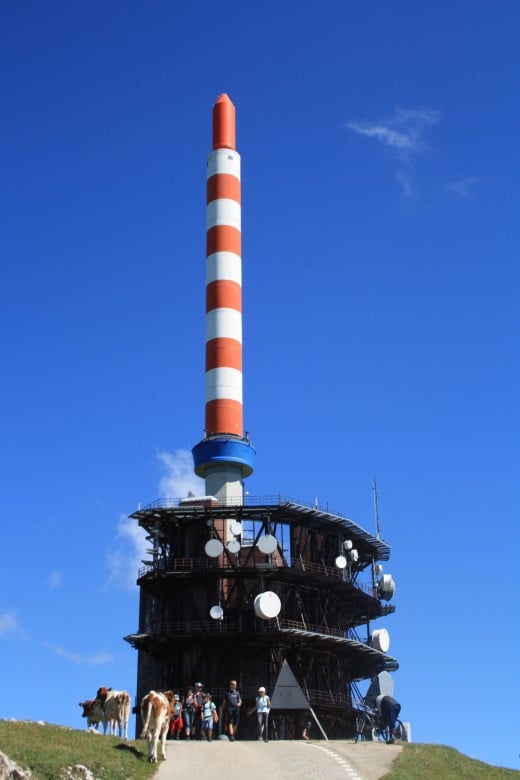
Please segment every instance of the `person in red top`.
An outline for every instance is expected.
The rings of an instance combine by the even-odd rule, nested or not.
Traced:
[[[179,739],[183,729],[182,706],[179,695],[175,693],[171,720],[169,727],[169,736],[174,739]]]

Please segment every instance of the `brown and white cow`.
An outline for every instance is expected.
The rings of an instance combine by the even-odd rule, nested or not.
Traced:
[[[87,718],[87,728],[90,729],[92,728],[97,729],[99,723],[102,722],[102,717],[94,713],[94,708],[95,700],[85,700],[84,702],[80,702],[79,706],[83,708],[82,718],[83,717]]]
[[[173,709],[174,699],[174,694],[171,690],[161,693],[151,691],[142,699],[140,707],[143,724],[143,728],[141,734],[141,738],[146,738],[148,742],[148,761],[151,763],[157,763],[157,753],[159,740],[161,740],[161,755],[162,759],[166,759],[166,739]]]
[[[91,718],[103,723],[104,733],[106,734],[108,724],[108,733],[116,734],[116,727],[118,728],[120,738],[124,739],[128,739],[128,723],[131,706],[131,699],[129,694],[125,691],[115,691],[110,688],[102,687],[98,688],[96,699],[93,701]]]

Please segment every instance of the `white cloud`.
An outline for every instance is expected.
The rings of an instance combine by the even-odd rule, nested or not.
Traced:
[[[373,138],[381,143],[391,151],[397,158],[400,164],[396,178],[402,189],[403,194],[410,198],[413,194],[413,172],[412,157],[428,148],[424,140],[425,129],[440,122],[440,112],[429,108],[403,109],[398,107],[393,117],[385,120],[378,120],[373,122],[352,120],[344,122],[342,126],[363,136]]]
[[[145,530],[139,526],[136,520],[121,514],[116,529],[116,540],[113,547],[106,556],[110,573],[107,585],[114,585],[124,590],[135,590],[138,569],[142,566],[141,561],[145,556],[145,550],[147,546]]]
[[[149,545],[146,539],[146,532],[139,526],[137,521],[122,514],[117,524],[115,542],[106,557],[109,573],[107,586],[114,586],[122,590],[135,591],[138,571],[142,566],[142,560],[149,557],[145,552]],[[159,496],[165,498],[178,498],[186,496],[190,491],[197,495],[204,494],[204,481],[194,475],[192,456],[190,452],[185,450],[177,450],[172,453],[163,450],[156,455],[163,467],[164,472],[159,483]]]
[[[51,591],[61,586],[62,582],[62,573],[54,568],[50,573],[46,581],[47,586]]]
[[[165,473],[162,477],[159,484],[159,490],[161,497],[168,498],[181,498],[187,496],[190,491],[196,495],[200,495],[204,494],[204,482],[194,474],[192,454],[186,450],[177,450],[172,453],[164,451],[158,453],[158,457],[165,469]]]
[[[0,614],[0,638],[3,638],[9,635],[13,635],[24,636],[24,632],[20,625],[16,614],[14,610],[8,610]]]
[[[44,641],[44,646],[57,655],[79,665],[85,665],[96,666],[111,663],[114,659],[113,655],[107,652],[103,652],[92,656],[83,656],[83,655],[70,652],[47,641]]]
[[[468,198],[474,194],[474,187],[480,181],[479,177],[474,176],[470,176],[462,179],[451,182],[447,185],[447,189],[462,198]]]

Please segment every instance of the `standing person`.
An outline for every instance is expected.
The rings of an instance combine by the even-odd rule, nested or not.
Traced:
[[[189,686],[186,690],[183,705],[183,718],[185,729],[185,738],[189,740],[195,737],[194,721],[195,715],[195,700],[193,687]]]
[[[392,697],[388,695],[380,695],[376,697],[375,705],[378,715],[381,717],[384,727],[388,726],[390,729],[390,743],[395,742],[396,728],[396,721],[399,715],[401,708],[400,703]]]
[[[222,712],[226,717],[229,740],[234,741],[238,728],[240,717],[240,708],[242,704],[242,700],[241,695],[237,688],[237,680],[230,680],[228,690],[225,694],[222,704],[223,709]]]
[[[195,685],[194,701],[195,709],[193,727],[193,731],[196,738],[200,740],[202,738],[201,727],[201,712],[204,701],[204,697],[203,684],[200,682],[196,682]]]
[[[214,722],[217,722],[218,716],[216,713],[216,706],[212,700],[210,693],[204,693],[203,702],[201,709],[201,732],[202,738],[206,737],[207,741],[212,741],[213,726]]]
[[[268,742],[268,720],[271,704],[269,696],[266,694],[266,690],[263,686],[258,689],[258,694],[256,698],[256,706],[258,729],[258,741],[263,738],[264,742]]]
[[[178,740],[182,732],[183,725],[182,710],[182,706],[179,695],[175,693],[171,719],[169,727],[169,734],[171,738]]]

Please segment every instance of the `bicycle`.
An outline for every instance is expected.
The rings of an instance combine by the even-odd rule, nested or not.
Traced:
[[[393,736],[389,725],[385,723],[376,711],[364,706],[358,714],[356,718],[356,729],[355,742],[362,741],[378,741],[388,743],[406,741],[406,730],[402,722],[397,718]]]

